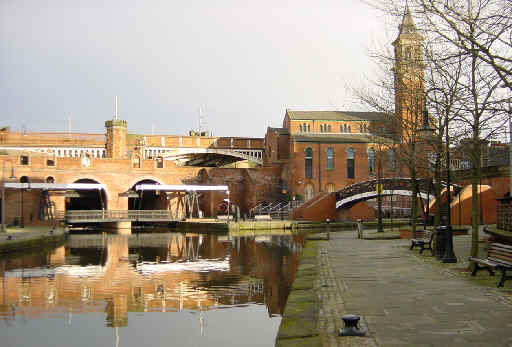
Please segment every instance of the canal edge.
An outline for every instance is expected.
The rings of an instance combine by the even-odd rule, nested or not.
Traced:
[[[33,231],[21,232],[1,234],[0,245],[0,254],[5,254],[17,252],[32,249],[36,249],[60,245],[62,243],[67,239],[68,233],[64,228],[58,228],[51,232],[45,232]]]
[[[283,314],[283,316],[276,339],[275,346],[280,347],[296,346],[299,347],[315,347],[321,345],[319,325],[320,299],[318,295],[319,284],[318,277],[320,269],[319,264],[319,250],[325,241],[313,240],[306,240],[304,246],[299,263]]]

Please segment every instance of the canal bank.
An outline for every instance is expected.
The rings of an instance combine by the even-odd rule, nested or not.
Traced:
[[[293,346],[474,346],[498,346],[511,345],[510,322],[512,315],[512,281],[507,281],[504,288],[496,288],[497,278],[482,271],[475,277],[470,276],[467,259],[470,251],[471,235],[454,236],[454,247],[458,262],[454,264],[443,264],[426,252],[420,255],[417,250],[409,251],[410,241],[401,239],[389,240],[370,240],[358,239],[356,230],[331,233],[329,241],[307,241],[285,309],[275,345],[280,347]],[[339,337],[338,333],[343,326],[342,317],[348,313],[361,316],[359,326],[367,332],[365,337]],[[481,233],[480,256],[486,255],[485,235]]]
[[[67,230],[63,227],[52,228],[47,226],[29,226],[31,227],[19,228],[11,227],[7,228],[7,233],[0,233],[0,254],[22,251],[23,250],[54,246],[62,243],[65,241],[68,234]]]

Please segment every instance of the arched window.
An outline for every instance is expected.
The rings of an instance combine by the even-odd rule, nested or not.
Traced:
[[[304,131],[302,129],[302,125],[299,125],[299,132],[300,132]]]
[[[305,190],[305,200],[307,201],[313,198],[314,196],[314,188],[312,184],[307,184]]]
[[[366,124],[364,124],[364,132],[367,133],[368,131],[368,125]]]
[[[308,124],[307,127],[307,132],[310,132],[310,124]]]
[[[305,151],[305,177],[309,179],[311,179],[313,176],[312,167],[313,167],[312,163],[313,159],[313,153],[312,149],[308,147]]]
[[[368,166],[369,174],[372,175],[374,174],[375,156],[375,150],[372,148],[371,147],[368,151]]]
[[[347,124],[344,124],[343,128],[344,128],[343,132],[346,133],[347,131]]]
[[[348,131],[346,132],[351,133],[351,127],[352,126],[348,125]]]
[[[389,148],[387,152],[388,156],[388,166],[389,170],[395,170],[396,164],[395,152],[393,148]]]
[[[141,164],[140,159],[138,155],[134,155],[132,158],[132,168],[140,168],[141,166]]]
[[[20,183],[29,183],[29,179],[28,176],[24,176],[20,177]]]
[[[351,147],[350,146],[347,150],[347,178],[351,179],[355,178],[355,168],[354,149]]]
[[[363,124],[360,124],[360,133],[363,133],[364,128],[363,130]]]
[[[320,132],[323,133],[324,131],[324,126],[322,123],[320,126]]]
[[[327,125],[327,132],[329,132],[330,134],[331,130],[331,125]]]
[[[332,147],[328,147],[326,151],[326,168],[329,169],[333,169],[334,167],[334,152]]]
[[[50,176],[49,175],[46,179],[46,183],[50,183],[53,184],[55,182],[54,177]]]

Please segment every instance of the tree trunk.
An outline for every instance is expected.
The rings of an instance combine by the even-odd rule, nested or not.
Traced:
[[[472,176],[472,230],[471,253],[471,257],[478,257],[478,249],[479,227],[479,199],[478,190],[479,180],[481,172],[480,167],[480,150],[481,152],[479,141],[473,139],[474,141],[473,149],[474,157],[476,157],[473,161]],[[479,160],[474,160],[477,158]]]

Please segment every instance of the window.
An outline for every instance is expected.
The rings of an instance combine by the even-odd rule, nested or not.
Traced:
[[[29,179],[28,176],[22,176],[20,179],[20,183],[29,183]]]
[[[330,134],[331,130],[331,125],[327,125],[327,132],[329,132]]]
[[[312,167],[313,153],[312,149],[308,147],[305,151],[305,177],[309,179],[311,179],[313,176]]]
[[[46,179],[46,183],[51,183],[52,185],[55,181],[53,177],[52,176],[48,176]]]
[[[368,131],[368,125],[366,124],[364,124],[364,132],[367,133]]]
[[[308,124],[307,127],[307,132],[310,132],[310,124]]]
[[[23,165],[29,165],[29,159],[28,155],[21,155],[20,158],[20,164]]]
[[[348,131],[346,132],[351,133],[351,127],[352,126],[348,125]]]
[[[373,148],[370,148],[368,151],[368,166],[369,174],[372,175],[374,174],[375,156],[375,152]]]
[[[302,127],[302,125],[299,125],[299,132],[303,132]]]
[[[156,160],[156,167],[158,168],[162,168],[164,167],[163,162],[163,158],[161,157],[157,157]]]
[[[363,133],[363,124],[360,124],[360,133]]]
[[[343,127],[343,132],[346,133],[347,131],[347,124],[344,124]]]
[[[52,159],[47,159],[46,162],[46,166],[51,167],[55,166],[55,161]]]
[[[334,167],[334,152],[332,147],[328,147],[326,151],[326,168],[329,169],[333,169]]]
[[[305,190],[305,200],[307,201],[313,198],[314,196],[314,188],[312,184],[307,184]]]
[[[395,153],[394,149],[390,148],[387,152],[388,156],[388,166],[389,170],[395,170],[396,162]]]
[[[335,185],[333,183],[330,183],[326,184],[325,190],[327,193],[331,193],[335,192]]]
[[[354,151],[351,147],[347,149],[347,178],[351,179],[355,178],[355,170],[354,155]]]
[[[140,168],[141,166],[141,164],[140,159],[138,155],[134,155],[132,158],[132,168]]]
[[[323,133],[324,131],[324,126],[322,123],[320,126],[320,132]]]

